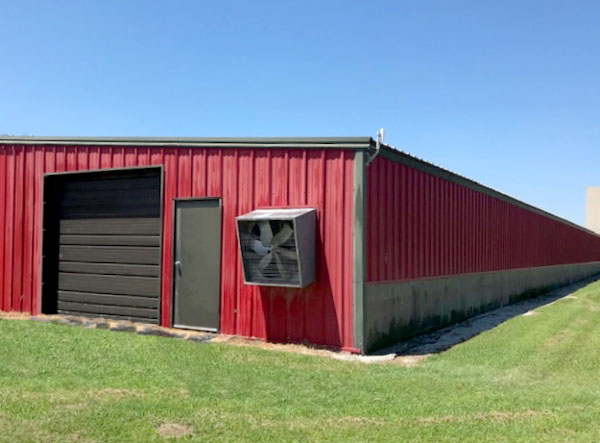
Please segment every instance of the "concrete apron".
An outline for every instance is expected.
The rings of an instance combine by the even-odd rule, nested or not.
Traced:
[[[369,353],[426,332],[457,322],[486,311],[569,284],[596,274],[600,274],[600,262],[584,263],[509,270],[399,282],[369,283],[365,284],[364,298],[365,332],[366,337],[365,352]]]

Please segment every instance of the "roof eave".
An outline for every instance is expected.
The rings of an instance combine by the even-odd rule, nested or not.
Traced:
[[[67,137],[17,136],[0,136],[0,144],[21,145],[89,145],[162,147],[171,146],[199,147],[234,148],[297,148],[370,150],[374,142],[371,137],[248,137],[232,138],[210,137],[205,138],[187,137]]]

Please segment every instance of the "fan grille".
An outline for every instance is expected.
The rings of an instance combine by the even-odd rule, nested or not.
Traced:
[[[252,283],[276,285],[285,285],[296,286],[300,284],[299,260],[293,221],[289,220],[266,220],[262,221],[248,220],[239,220],[238,224],[240,245],[244,264],[245,280]]]

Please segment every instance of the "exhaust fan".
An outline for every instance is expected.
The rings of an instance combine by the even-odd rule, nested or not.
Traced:
[[[315,278],[314,262],[316,209],[286,209],[256,210],[236,218],[239,244],[243,266],[245,283],[250,284],[271,286],[304,287],[313,282]]]

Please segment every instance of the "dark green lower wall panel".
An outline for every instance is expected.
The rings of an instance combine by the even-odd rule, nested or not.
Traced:
[[[364,298],[366,344],[364,349],[368,353],[389,346],[417,335],[431,331],[530,296],[538,295],[544,292],[582,279],[600,273],[600,262],[552,266],[471,274],[431,279],[389,283],[369,283],[365,285]]]

